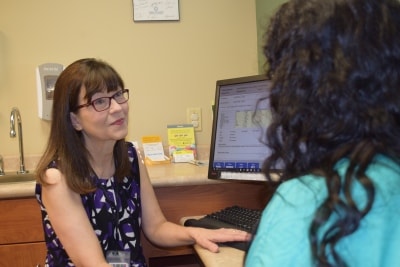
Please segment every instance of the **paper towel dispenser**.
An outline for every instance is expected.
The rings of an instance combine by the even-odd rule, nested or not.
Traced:
[[[60,74],[63,70],[63,65],[56,63],[44,63],[46,64],[39,65],[36,70],[37,89],[38,105],[38,116],[42,119],[47,120],[51,120],[51,115],[53,100],[54,87],[57,79]]]

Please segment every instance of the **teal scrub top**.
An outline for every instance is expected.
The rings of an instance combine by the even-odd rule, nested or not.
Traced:
[[[251,267],[264,266],[272,267],[276,266],[283,267],[288,266],[292,267],[315,266],[312,259],[309,238],[309,230],[315,211],[327,197],[327,191],[324,178],[313,175],[307,175],[296,179],[292,179],[280,185],[269,203],[263,212],[259,227],[246,257],[245,266]],[[375,188],[375,199],[372,209],[362,220],[356,232],[340,240],[336,246],[336,250],[349,267],[357,266],[370,267],[400,266],[400,166],[385,156],[377,156],[367,169],[367,174],[373,181]],[[360,184],[356,182],[353,187],[353,193],[358,207],[364,207],[366,195]],[[348,160],[343,159],[335,166],[342,177],[348,166]]]

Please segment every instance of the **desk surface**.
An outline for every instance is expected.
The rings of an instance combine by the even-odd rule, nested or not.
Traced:
[[[219,267],[223,266],[236,267],[243,267],[244,263],[245,252],[241,250],[232,247],[224,246],[219,246],[219,252],[217,253],[210,252],[209,250],[205,249],[200,246],[195,244],[193,247],[197,255],[198,255],[205,267]],[[183,225],[186,220],[192,218],[196,220],[204,216],[191,216],[189,217],[185,217],[181,218],[180,223]]]
[[[163,186],[183,186],[192,185],[213,184],[217,184],[223,182],[219,180],[208,179],[208,164],[204,164],[199,166],[187,163],[167,163],[169,164],[151,165],[146,165],[147,172],[152,184],[154,187]]]
[[[219,267],[223,266],[236,267],[243,267],[244,263],[245,252],[231,247],[220,246],[220,252],[216,253],[211,252],[197,245],[194,245],[194,249],[201,260],[206,267]]]
[[[196,166],[188,163],[167,163],[169,164],[152,165],[146,166],[146,169],[153,187],[165,187],[186,186],[193,185],[216,184],[223,183],[227,181],[212,180],[207,178],[208,165],[204,164],[200,166]],[[32,182],[25,182],[4,184],[0,186],[0,199],[28,197],[34,197],[35,183],[33,180]]]

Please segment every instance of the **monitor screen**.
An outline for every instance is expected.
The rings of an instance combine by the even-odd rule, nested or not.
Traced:
[[[215,100],[208,172],[208,178],[213,179],[224,179],[246,181],[266,181],[265,175],[261,171],[262,165],[264,161],[269,154],[268,148],[265,143],[265,132],[270,122],[271,114],[269,106],[269,90],[270,80],[263,75],[250,76],[216,81],[216,87]]]

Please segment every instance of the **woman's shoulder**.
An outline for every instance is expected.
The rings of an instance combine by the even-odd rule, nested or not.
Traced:
[[[310,193],[318,195],[325,195],[325,179],[321,176],[314,174],[310,173],[302,176],[296,177],[284,182],[278,187],[277,192],[281,193],[290,198],[293,197],[296,201],[302,195],[304,194],[304,196],[310,195]]]
[[[131,142],[127,141],[126,142],[128,153],[128,155],[131,161],[135,159],[136,157],[137,159],[137,153],[136,148],[137,150],[136,146]]]
[[[60,183],[62,179],[62,175],[59,169],[52,167],[46,170],[44,174],[43,181],[48,185],[54,185]]]
[[[326,180],[324,177],[313,174],[308,174],[287,180],[278,187],[277,192],[278,198],[283,198],[285,203],[292,203],[297,206],[305,203],[303,202],[308,202],[319,203],[326,198],[327,194]],[[393,188],[396,183],[396,188],[399,187],[400,167],[399,161],[384,155],[376,155],[368,167],[366,173],[374,183],[376,185],[384,183],[384,187],[389,187]],[[343,179],[351,161],[347,158],[343,158],[336,164],[335,168]],[[385,180],[381,178],[385,176]]]

